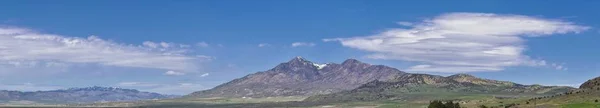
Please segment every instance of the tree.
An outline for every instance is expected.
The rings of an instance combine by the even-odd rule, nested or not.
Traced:
[[[437,100],[433,100],[435,101],[431,101],[428,107],[429,108],[444,108],[444,105],[441,101]]]
[[[433,100],[435,101],[431,101],[428,107],[429,108],[460,108],[460,104],[458,102],[454,103],[453,101],[448,101],[444,102],[437,100]]]
[[[459,103],[458,102],[454,104],[454,108],[461,108]]]
[[[446,101],[445,105],[444,103],[444,108],[454,108],[454,103],[451,101]]]

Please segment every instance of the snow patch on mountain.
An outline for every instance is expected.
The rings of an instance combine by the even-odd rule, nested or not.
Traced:
[[[312,64],[318,68],[316,69],[321,69],[327,66],[327,64],[322,64],[314,63]]]

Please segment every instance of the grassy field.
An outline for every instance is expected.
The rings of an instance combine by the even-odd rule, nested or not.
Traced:
[[[461,106],[469,108],[477,108],[477,106],[482,105],[498,106],[510,103],[522,102],[524,100],[531,98],[530,96],[520,96],[501,94],[491,95],[493,94],[461,94],[439,93],[413,93],[404,95],[407,98],[391,100],[371,101],[332,102],[302,102],[307,97],[281,97],[259,98],[184,98],[176,99],[154,100],[131,102],[120,102],[98,103],[90,104],[72,105],[70,106],[77,107],[135,107],[140,106],[154,108],[170,107],[171,108],[192,108],[196,107],[219,108],[263,108],[276,107],[283,108],[281,107],[290,108],[426,108],[430,100],[453,100],[456,102],[460,102]]]
[[[600,108],[600,104],[596,103],[576,103],[574,104],[570,104],[562,105],[559,107],[564,108]]]
[[[600,99],[600,95],[593,92],[585,92],[575,95],[564,96],[556,99],[552,98],[546,98],[533,101],[529,101],[530,105],[525,103],[532,98],[537,96],[535,95],[492,94],[476,94],[460,93],[438,92],[422,92],[420,93],[403,93],[400,97],[387,100],[369,101],[345,101],[339,102],[317,101],[302,101],[308,97],[293,96],[287,97],[250,98],[180,98],[174,99],[152,100],[124,102],[112,102],[85,104],[54,105],[50,104],[33,104],[26,102],[8,102],[12,104],[0,105],[0,107],[138,107],[161,108],[195,108],[199,107],[208,108],[269,108],[273,107],[282,108],[426,108],[431,100],[452,100],[461,104],[461,106],[469,108],[476,108],[481,105],[500,107],[510,104],[517,104],[521,108],[537,107],[548,108],[600,108],[594,99]]]
[[[579,89],[581,90],[576,90],[566,94],[565,93],[557,95],[540,97],[531,98],[511,99],[507,100],[502,104],[486,104],[486,106],[498,106],[502,105],[515,104],[519,108],[600,108],[600,89]]]
[[[182,98],[174,99],[154,100],[123,102],[113,102],[86,104],[71,104],[67,106],[63,105],[22,105],[18,104],[10,105],[6,105],[3,107],[89,107],[137,107],[160,108],[195,108],[199,107],[208,108],[269,108],[273,107],[282,108],[426,108],[430,100],[452,100],[460,103],[461,106],[468,108],[477,108],[481,105],[500,107],[509,104],[520,104],[519,108],[539,107],[544,108],[600,108],[598,104],[593,101],[588,94],[576,95],[569,96],[566,100],[572,100],[565,103],[557,103],[564,100],[558,100],[544,99],[538,100],[534,106],[532,101],[530,104],[525,104],[527,100],[536,96],[530,95],[522,96],[507,94],[472,94],[450,93],[441,93],[407,93],[401,98],[389,100],[369,101],[357,101],[335,102],[311,102],[301,101],[308,97],[280,97],[258,98]],[[580,99],[582,95],[586,99]]]

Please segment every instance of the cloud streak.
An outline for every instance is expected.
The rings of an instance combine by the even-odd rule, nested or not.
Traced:
[[[272,46],[270,44],[266,43],[261,43],[256,46],[261,47],[265,47]]]
[[[101,39],[95,36],[91,36],[86,38],[72,37],[50,34],[38,33],[29,29],[17,28],[0,28],[0,64],[31,63],[36,63],[41,62],[47,65],[52,64],[69,63],[82,64],[80,63],[91,64],[98,64],[108,66],[128,67],[137,68],[145,68],[169,70],[180,71],[197,71],[199,62],[209,60],[203,57],[191,56],[185,54],[189,52],[183,44],[178,44],[162,42],[145,42],[140,45],[123,44]]]
[[[316,46],[316,44],[314,43],[300,42],[295,42],[290,45],[293,47],[303,47],[304,46],[309,47]]]
[[[46,91],[51,90],[64,89],[64,87],[56,86],[43,85],[39,85],[31,83],[24,83],[22,84],[0,84],[0,90],[8,90],[25,91]]]
[[[209,47],[209,44],[205,42],[198,42],[197,44],[196,42],[196,46],[201,47],[205,47],[203,48]]]
[[[203,73],[205,74],[201,74],[200,77],[206,77],[210,75],[209,73]]]
[[[185,73],[173,71],[169,71],[165,72],[165,75],[174,76],[178,76],[185,75]]]
[[[448,72],[452,73],[465,72],[498,71],[510,66],[547,66],[544,60],[531,59],[529,56],[522,54],[526,50],[525,39],[522,37],[541,37],[555,34],[578,33],[589,29],[589,27],[577,25],[571,22],[533,17],[520,15],[510,15],[483,13],[449,13],[419,22],[412,23],[406,22],[401,23],[402,25],[412,27],[408,29],[396,28],[388,29],[380,33],[364,37],[325,39],[323,41],[338,41],[344,46],[366,51],[373,52],[367,58],[409,61],[416,62],[421,64],[409,68],[408,71],[419,72]],[[564,70],[565,68],[561,65],[554,65],[555,68]]]

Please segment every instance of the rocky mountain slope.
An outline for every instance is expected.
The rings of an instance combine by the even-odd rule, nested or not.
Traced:
[[[46,91],[25,92],[17,91],[8,91],[4,90],[0,91],[0,103],[5,103],[17,101],[24,101],[38,103],[86,103],[95,102],[118,101],[129,101],[140,100],[157,99],[172,98],[177,96],[169,95],[164,95],[156,93],[146,92],[142,92],[137,90],[131,89],[126,89],[110,87],[103,87],[93,86],[95,87],[79,88],[74,88],[58,90]]]
[[[347,60],[340,64],[331,63],[327,64],[316,64],[302,58],[297,57],[270,70],[249,75],[218,86],[212,89],[193,93],[187,97],[262,97],[285,96],[311,96],[307,101],[344,100],[374,100],[402,98],[408,93],[467,93],[496,94],[551,94],[563,92],[573,89],[569,87],[548,86],[534,85],[523,85],[505,81],[501,81],[478,78],[467,74],[458,74],[446,77],[435,75],[406,73],[393,68],[381,65],[372,65],[364,63],[354,59]]]
[[[377,80],[390,80],[403,75],[408,74],[393,68],[381,65],[372,65],[364,63],[354,59],[349,59],[340,64],[333,63],[323,64],[318,64],[308,61],[301,57],[296,57],[288,62],[280,64],[274,68],[269,70],[248,75],[218,86],[212,89],[193,93],[187,96],[190,97],[260,97],[283,96],[307,96],[319,94],[326,94],[353,89],[369,82]]]

